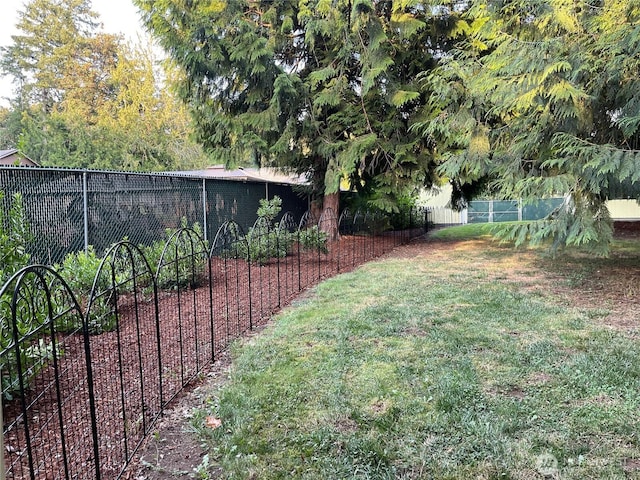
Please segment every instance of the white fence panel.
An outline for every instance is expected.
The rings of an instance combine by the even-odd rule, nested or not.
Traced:
[[[466,209],[462,211],[456,211],[447,207],[427,207],[427,218],[428,222],[434,225],[458,225],[467,223],[467,213]]]

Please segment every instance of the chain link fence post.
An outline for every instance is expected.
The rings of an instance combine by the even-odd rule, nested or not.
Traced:
[[[89,228],[88,205],[88,192],[87,171],[83,171],[82,181],[83,197],[83,222],[84,244],[84,250],[85,254],[88,254],[89,242]]]
[[[204,177],[202,180],[202,197],[203,219],[203,230],[204,240],[205,244],[208,244],[208,234],[207,211],[207,199],[206,180]]]

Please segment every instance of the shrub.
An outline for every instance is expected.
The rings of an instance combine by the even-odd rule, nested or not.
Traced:
[[[39,372],[54,358],[54,354],[59,357],[63,354],[63,350],[59,346],[55,352],[52,344],[43,338],[39,338],[36,342],[25,348],[20,348],[20,362],[22,369],[22,377],[24,386],[26,389]],[[17,362],[11,350],[2,360],[0,363],[2,370],[2,392],[4,399],[11,402],[16,394],[20,392],[20,381],[17,369]]]
[[[96,253],[93,246],[89,246],[86,252],[81,251],[68,254],[64,259],[62,265],[55,266],[65,280],[85,311],[89,303],[92,288],[102,260]],[[93,300],[87,326],[90,334],[98,334],[114,330],[118,324],[113,307],[115,303],[115,293],[111,288],[111,282],[104,274],[99,280],[96,291],[98,293]],[[67,324],[58,327],[68,330],[79,327],[79,325]],[[125,273],[116,274],[116,283],[125,280]]]
[[[271,258],[283,258],[287,256],[293,243],[293,236],[287,231],[274,228],[273,222],[281,210],[282,201],[280,197],[274,196],[272,200],[261,199],[259,208],[257,209],[258,220],[252,228],[250,228],[245,237],[246,242],[239,242],[234,250],[234,256],[246,259],[249,261],[264,264]]]
[[[287,256],[293,243],[293,238],[289,231],[273,229],[269,227],[254,228],[250,229],[246,237],[246,243],[242,242],[238,243],[239,256],[264,265],[270,258],[283,258]]]
[[[21,194],[15,193],[4,216],[5,209],[0,207],[0,289],[8,281],[10,277],[29,264],[30,256],[27,252],[27,243],[31,239]],[[7,349],[13,344],[13,323],[10,302],[0,298],[0,331],[4,332],[0,337],[0,370],[2,374],[2,393],[7,400],[11,400],[14,394],[20,391],[20,379],[17,368],[18,362],[13,349]],[[22,381],[26,388],[31,381],[53,356],[53,347],[44,338],[40,338],[33,344],[20,350],[20,364],[22,368]],[[43,292],[38,290],[27,291],[29,305],[25,308],[18,308],[16,322],[19,338],[36,331],[48,322],[46,309],[33,307],[40,303]],[[5,200],[4,192],[0,191],[0,204]],[[12,295],[13,291],[9,289],[6,295]],[[24,296],[21,301],[28,301]]]
[[[320,230],[316,224],[315,226],[299,231],[298,240],[301,247],[306,250],[316,250],[325,254],[329,253],[327,242],[328,242],[328,233]]]
[[[14,194],[6,217],[5,217],[3,208],[0,208],[0,286],[4,284],[12,275],[22,268],[29,264],[30,256],[27,252],[26,248],[27,244],[32,237],[29,231],[21,194]],[[4,192],[0,191],[0,204],[4,203]]]
[[[141,246],[144,255],[157,278],[157,286],[161,289],[175,289],[184,287],[195,288],[201,283],[207,261],[206,244],[204,246],[204,251],[200,251],[200,245],[198,241],[192,248],[187,242],[181,241],[173,243],[165,250],[166,244],[178,229],[165,229],[165,238],[154,242],[149,246]],[[196,222],[191,228],[197,235],[199,239],[203,239],[203,232],[200,224]],[[186,218],[182,218],[182,228],[187,228]],[[164,259],[162,256],[164,251]]]

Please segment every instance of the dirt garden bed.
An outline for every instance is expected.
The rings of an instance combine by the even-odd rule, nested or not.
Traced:
[[[246,261],[213,257],[211,261],[212,282],[206,282],[194,290],[158,292],[158,326],[155,322],[153,303],[149,298],[140,298],[135,305],[127,301],[122,302],[118,331],[90,336],[90,344],[99,456],[102,478],[109,479],[118,477],[125,460],[131,456],[168,401],[172,408],[160,425],[168,425],[167,420],[184,411],[180,394],[184,388],[197,396],[199,382],[218,378],[228,344],[234,339],[265,324],[275,311],[289,304],[300,292],[326,278],[351,269],[388,251],[402,239],[398,236],[344,236],[330,245],[329,253],[303,252],[249,268]],[[26,399],[29,410],[28,423],[36,478],[90,478],[94,455],[91,427],[89,392],[82,336],[78,334],[58,335],[62,353],[57,366],[59,380],[56,385],[54,366],[50,364],[35,377]],[[5,436],[7,464],[13,467],[8,478],[29,478],[25,433],[20,415],[23,406],[17,396],[14,401],[4,403],[5,424],[17,418],[19,422]],[[198,450],[179,435],[173,435],[175,446],[167,446],[161,456],[173,450],[187,462],[197,460]],[[151,465],[146,459],[153,448],[153,440],[148,440],[142,451],[141,465]],[[125,479],[140,477],[134,464],[124,475]],[[64,447],[58,434],[64,424]],[[66,474],[63,466],[65,453],[69,469]],[[152,436],[156,439],[168,437],[165,433]],[[63,407],[58,411],[58,397]],[[211,360],[215,358],[216,362],[212,369]]]

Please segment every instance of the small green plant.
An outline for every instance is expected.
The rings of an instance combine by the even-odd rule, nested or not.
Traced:
[[[52,344],[43,338],[39,338],[36,342],[25,348],[20,349],[20,364],[22,368],[22,379],[26,388],[36,376],[55,356],[59,357],[63,354],[63,350],[59,346],[55,351]],[[13,357],[10,362],[3,361],[1,364],[2,368],[2,387],[3,397],[9,401],[13,400],[15,395],[20,392],[20,384],[17,372],[17,363]],[[13,354],[13,351],[8,354]]]
[[[276,196],[272,200],[261,199],[259,208],[257,209],[258,219],[254,227],[250,228],[245,238],[246,242],[239,242],[235,253],[237,257],[261,264],[268,262],[272,258],[283,258],[287,256],[293,243],[293,237],[288,231],[275,228],[273,222],[281,210],[282,201],[280,197]]]
[[[0,285],[2,285],[15,273],[20,269],[29,264],[30,256],[27,252],[27,245],[32,237],[30,233],[26,217],[21,194],[17,193],[13,195],[11,203],[6,216],[4,214],[4,209],[0,207]],[[0,190],[0,204],[4,203],[5,193]]]
[[[316,224],[314,226],[300,231],[298,237],[301,248],[305,250],[316,250],[327,255],[329,252],[327,243],[328,239],[328,233],[320,230]]]
[[[293,239],[290,233],[283,230],[271,229],[268,225],[267,227],[251,228],[246,237],[246,243],[242,242],[239,243],[239,256],[260,264],[264,264],[272,258],[283,258],[287,256],[293,243]]]
[[[154,242],[149,246],[141,246],[144,255],[157,278],[157,285],[159,289],[195,288],[201,283],[205,269],[207,258],[206,254],[201,250],[200,246],[192,237],[186,236],[176,239],[165,249],[169,240],[175,233],[177,229],[166,229],[164,238]],[[202,228],[197,221],[191,228],[201,240],[203,236]],[[181,222],[182,228],[187,228],[187,219],[183,217]],[[195,243],[191,243],[192,238]]]
[[[93,246],[89,246],[87,250],[68,254],[64,259],[61,265],[56,265],[57,269],[68,285],[82,307],[86,309],[89,305],[91,292],[103,258],[97,255]],[[88,329],[90,334],[98,334],[114,330],[118,326],[113,306],[115,302],[115,292],[109,288],[111,283],[107,275],[102,275],[96,286],[98,293],[92,301],[88,322]],[[67,323],[57,325],[61,330],[79,329],[80,325]],[[116,281],[123,279],[124,273],[118,274]]]
[[[271,225],[277,216],[281,212],[282,204],[282,200],[279,196],[274,196],[271,200],[263,199],[259,199],[259,207],[257,211],[258,218],[263,218]]]
[[[96,253],[93,246],[89,246],[86,252],[82,251],[71,253],[66,255],[61,265],[56,266],[74,294],[85,298],[89,295],[102,260]]]
[[[205,454],[202,459],[201,463],[196,467],[194,469],[194,473],[196,474],[196,478],[203,480],[206,480],[210,478],[209,474],[210,472],[210,464],[209,455]]]

